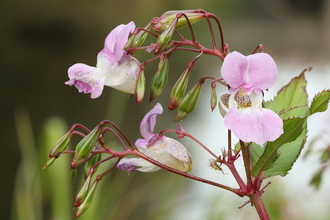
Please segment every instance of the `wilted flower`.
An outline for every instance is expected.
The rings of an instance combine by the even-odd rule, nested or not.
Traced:
[[[139,150],[147,156],[165,165],[181,171],[186,172],[190,171],[192,167],[192,162],[190,153],[187,150],[181,143],[171,138],[157,134],[153,134],[154,127],[156,123],[156,119],[157,115],[161,115],[163,111],[162,107],[158,102],[155,107],[150,111],[146,115],[142,121],[140,125],[140,131],[144,139],[138,139],[135,144]],[[141,158],[124,158],[118,163],[118,168],[125,170],[128,172],[136,171],[136,170],[144,172],[151,172],[159,170],[161,168]]]
[[[68,76],[71,79],[64,84],[69,85],[75,85],[79,92],[91,93],[91,98],[96,98],[100,96],[105,85],[133,95],[140,69],[140,62],[124,51],[124,47],[128,39],[129,33],[133,32],[135,28],[134,22],[131,22],[126,25],[120,25],[111,31],[105,40],[104,49],[100,51],[97,57],[97,62],[96,67],[92,67],[85,64],[79,63],[75,64],[68,69]]]
[[[237,52],[232,52],[226,56],[221,71],[223,79],[227,82],[230,87],[229,91],[226,92],[221,95],[219,103],[220,111],[224,118],[224,122],[226,127],[234,132],[235,135],[241,140],[245,142],[254,142],[261,145],[268,141],[275,141],[283,132],[283,123],[280,117],[274,112],[268,109],[262,108],[263,94],[262,90],[268,89],[275,83],[278,72],[277,67],[272,57],[265,53],[259,53],[245,56]]]

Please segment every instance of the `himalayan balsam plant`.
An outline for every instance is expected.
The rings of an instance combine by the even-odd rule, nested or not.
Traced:
[[[104,48],[98,53],[96,68],[82,63],[75,64],[68,69],[69,80],[64,84],[76,87],[79,92],[90,93],[91,99],[98,98],[102,93],[105,85],[130,94],[135,94],[137,104],[141,104],[145,93],[146,79],[144,69],[147,64],[158,60],[158,68],[155,74],[150,80],[150,102],[158,97],[167,83],[168,77],[178,78],[171,90],[168,110],[178,109],[174,122],[178,122],[188,116],[197,106],[203,85],[211,86],[210,107],[212,111],[218,107],[218,113],[224,117],[224,125],[228,130],[227,147],[223,148],[223,140],[219,140],[219,148],[217,152],[213,152],[193,135],[186,132],[181,125],[177,123],[177,129],[154,130],[158,114],[163,114],[163,107],[159,102],[145,115],[140,124],[140,131],[142,138],[135,141],[134,146],[128,139],[122,130],[109,120],[103,120],[92,131],[80,124],[74,124],[71,128],[55,145],[51,150],[45,167],[50,166],[61,154],[74,154],[71,163],[72,179],[78,166],[84,166],[84,175],[85,181],[77,195],[74,204],[76,211],[75,217],[79,217],[91,206],[95,190],[104,176],[117,168],[127,172],[152,172],[162,169],[187,178],[227,190],[240,197],[248,197],[248,203],[254,206],[261,220],[271,219],[261,197],[269,183],[266,178],[279,175],[285,176],[299,156],[307,138],[307,117],[326,110],[330,96],[330,89],[317,93],[309,105],[306,90],[305,72],[311,68],[306,69],[281,89],[272,101],[263,101],[264,93],[275,84],[278,73],[277,65],[272,56],[264,52],[264,47],[260,44],[251,54],[246,56],[238,52],[230,52],[229,46],[225,44],[220,23],[215,15],[199,9],[197,10],[169,11],[161,16],[154,18],[143,28],[136,28],[134,22],[119,25],[111,31],[105,40]],[[238,185],[238,189],[189,174],[193,166],[191,154],[177,139],[188,137],[210,154],[209,167],[222,172],[221,166],[226,166]],[[221,69],[212,76],[202,76],[191,89],[187,92],[188,82],[195,62],[203,55],[217,56],[222,63]],[[169,74],[170,57],[177,50],[189,52],[196,55],[187,65],[181,75]],[[197,41],[192,25],[204,19],[210,31],[211,48],[207,48]],[[119,152],[106,144],[105,136],[109,133],[116,138],[123,149]],[[105,172],[95,175],[97,169],[101,164],[114,159],[114,165]],[[83,137],[73,151],[66,149],[72,137],[77,135]],[[150,59],[140,62],[133,55],[141,50],[153,55]],[[238,159],[243,160],[245,173],[239,174],[235,163]],[[190,31],[189,38],[184,37],[179,31],[187,27]],[[217,96],[216,86],[222,86],[225,92]],[[218,32],[220,38],[218,47],[214,29]],[[238,143],[232,143],[232,134],[239,139]],[[166,136],[170,131],[176,135],[174,139]],[[146,40],[149,36],[154,43],[146,45]]]

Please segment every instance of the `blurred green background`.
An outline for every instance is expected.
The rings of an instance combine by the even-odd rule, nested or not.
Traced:
[[[280,71],[279,82],[283,85],[289,81],[289,77],[297,75],[306,67],[314,66],[314,73],[309,78],[318,77],[322,80],[329,75],[330,27],[330,1],[314,0],[273,0],[269,1],[255,0],[246,1],[242,0],[162,0],[62,1],[21,0],[13,1],[4,0],[0,4],[0,62],[2,80],[1,113],[1,148],[0,219],[49,220],[58,219],[62,220],[73,219],[74,214],[72,210],[74,197],[81,184],[79,180],[69,181],[69,156],[61,158],[49,169],[41,170],[46,161],[49,150],[58,138],[63,135],[72,124],[80,123],[92,129],[100,120],[107,119],[119,125],[133,143],[139,136],[139,123],[146,112],[153,107],[154,103],[143,102],[141,106],[137,106],[133,97],[127,99],[127,95],[106,87],[100,98],[92,100],[86,95],[78,93],[76,89],[65,85],[68,67],[77,62],[95,65],[97,54],[103,47],[105,37],[116,26],[133,20],[138,27],[143,27],[153,18],[169,10],[201,8],[216,15],[220,20],[224,32],[225,42],[229,44],[232,51],[237,50],[246,55],[252,52],[258,44],[264,44],[266,52],[270,53],[278,63]],[[149,174],[137,173],[128,175],[122,171],[115,171],[102,181],[95,204],[80,219],[109,219],[113,220],[138,219],[234,219],[257,219],[254,209],[246,207],[237,212],[237,208],[246,200],[238,198],[230,199],[233,195],[210,186],[200,188],[201,183],[193,183],[183,178],[164,171]],[[266,204],[270,211],[273,219],[311,219],[329,219],[329,213],[305,213],[310,205],[305,197],[295,197],[307,201],[298,208],[292,204],[287,192],[280,187],[284,185],[295,187],[294,183],[289,184],[275,178],[271,180],[281,186],[272,183],[265,195]],[[208,106],[209,90],[205,89],[205,102],[183,124],[186,130],[200,138],[214,143],[206,132],[201,138],[200,123],[210,123],[214,126],[214,118],[221,120],[217,112],[211,114]],[[212,57],[204,57],[194,66],[191,86],[203,75],[217,75],[222,64]],[[178,76],[192,57],[186,53],[180,53],[171,60],[171,74]],[[208,32],[205,21],[195,25],[197,38],[203,44],[210,45]],[[175,124],[170,123],[175,113],[165,113],[157,125],[156,129],[174,128]],[[207,159],[195,162],[192,174],[199,174],[206,168]],[[165,107],[168,102],[168,92],[176,77],[173,77],[159,101]],[[146,75],[149,82],[156,69],[156,63],[146,69]],[[224,176],[213,171],[210,176],[220,182],[231,175]],[[314,93],[323,89],[323,85],[317,84],[309,90]],[[202,151],[192,150],[193,146],[188,147],[196,159]],[[297,184],[308,187],[307,178]],[[312,191],[311,195],[320,196],[319,191]],[[330,203],[329,199],[325,197],[325,207]],[[143,57],[140,52],[138,57],[141,61]],[[225,142],[216,145],[223,147]],[[274,90],[280,88],[279,84]]]

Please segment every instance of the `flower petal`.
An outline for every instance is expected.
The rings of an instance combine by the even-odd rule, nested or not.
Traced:
[[[149,111],[145,116],[141,122],[140,125],[140,132],[146,141],[149,141],[154,135],[153,133],[154,127],[156,123],[156,119],[157,115],[161,115],[163,113],[163,109],[160,103],[157,103],[154,108]]]
[[[69,86],[75,85],[79,92],[90,93],[91,93],[91,98],[95,99],[101,95],[104,87],[105,78],[105,74],[101,71],[94,67],[90,67],[90,66],[84,64],[78,63],[79,64],[75,64],[68,69],[68,73],[70,80],[64,83],[67,85],[71,85]]]
[[[133,172],[137,170],[143,172],[153,172],[158,170],[161,169],[161,168],[141,158],[124,158],[122,159],[121,159],[117,166],[120,169],[124,170],[129,173],[129,172]],[[135,167],[141,167],[136,169]]]
[[[280,117],[274,112],[268,109],[263,108],[257,109],[249,108],[245,109],[244,113],[239,112],[237,108],[233,108],[225,115],[224,120],[225,126],[229,129],[233,131],[236,136],[241,140],[245,142],[254,142],[261,145],[268,141],[273,141],[277,139],[283,132],[283,123]]]
[[[248,64],[248,60],[247,57],[238,52],[234,51],[235,52],[230,53],[225,57],[221,70],[221,74],[224,80],[228,83],[231,88],[238,88],[244,84],[244,80],[245,76],[244,76],[246,72]]]
[[[149,142],[147,148],[139,148],[140,151],[149,157],[165,165],[183,172],[189,172],[192,168],[192,161],[190,153],[187,150],[181,143],[171,138],[164,136],[159,136],[157,133]]]
[[[273,59],[269,54],[265,53],[257,53],[247,56],[247,57],[249,65],[248,66],[248,73],[246,76],[245,83],[250,83],[254,86],[252,87],[258,88],[262,90],[267,89],[273,86],[276,80],[278,73],[277,65]]]
[[[112,55],[112,59],[117,62],[121,59],[124,53],[123,49],[128,39],[129,33],[133,32],[135,28],[135,23],[132,21],[126,25],[123,24],[118,26],[110,32],[106,39],[105,40],[105,44],[104,48],[106,52]]]
[[[108,73],[107,77],[105,81],[105,85],[116,89],[120,91],[125,92],[130,94],[134,94],[138,79],[140,71],[140,62],[136,59],[133,57],[129,55],[125,55],[125,57],[124,62],[120,63],[117,65],[113,66],[113,69],[110,69]]]

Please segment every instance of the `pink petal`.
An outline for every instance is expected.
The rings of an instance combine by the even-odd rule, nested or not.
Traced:
[[[88,66],[84,64],[78,63],[79,64],[75,64],[68,69],[68,73],[70,80],[64,83],[67,85],[71,85],[70,86],[74,85],[78,90],[80,92],[87,93],[91,93],[91,98],[94,99],[99,97],[102,93],[104,87],[105,77],[97,68]]]
[[[73,79],[74,78],[79,74],[82,72],[91,72],[95,71],[96,68],[82,63],[78,63],[73,65],[68,69],[68,73],[69,79]]]
[[[244,75],[246,71],[248,65],[248,61],[247,57],[238,52],[232,52],[225,57],[221,70],[221,74],[224,80],[233,88],[238,88],[244,84]]]
[[[234,132],[235,135],[241,140],[245,142],[254,142],[261,145],[268,141],[273,141],[277,139],[283,132],[283,123],[281,119],[277,114],[270,110],[265,108],[257,109],[249,108],[244,110],[247,112],[242,113],[237,110],[237,108],[233,108],[225,115],[224,122],[226,127]]]
[[[145,138],[146,141],[149,141],[154,135],[153,133],[154,127],[156,123],[156,119],[157,115],[161,115],[163,111],[161,104],[157,103],[154,108],[149,111],[145,116],[141,122],[140,127],[140,131],[141,135]]]
[[[105,49],[107,53],[114,55],[114,57],[112,57],[118,61],[119,61],[123,55],[124,51],[124,47],[128,39],[129,33],[133,32],[135,28],[135,25],[133,21],[132,21],[126,25],[123,24],[118,26],[109,33],[105,40],[105,44],[104,49]]]
[[[277,67],[275,62],[271,56],[269,54],[265,53],[256,53],[258,54],[254,54],[247,56],[247,58],[249,63],[248,67],[248,71],[246,76],[245,83],[250,83],[254,86],[252,87],[258,88],[262,90],[267,89],[273,86],[276,80],[278,73]]]

